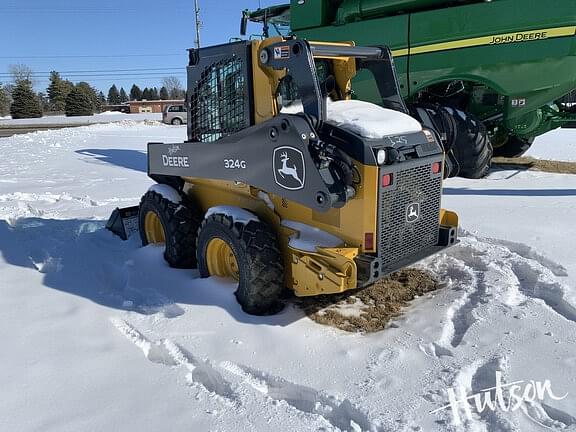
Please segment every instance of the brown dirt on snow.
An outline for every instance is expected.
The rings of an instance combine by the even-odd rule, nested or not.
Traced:
[[[576,174],[576,162],[571,162],[535,159],[531,157],[507,158],[497,157],[493,159],[493,164],[502,167],[510,167],[518,169],[533,170],[553,173],[568,174]]]
[[[410,300],[437,289],[438,283],[431,274],[425,271],[416,269],[404,269],[362,290],[355,290],[341,294],[299,298],[295,299],[295,303],[303,310],[308,317],[317,323],[334,327],[349,332],[361,332],[370,333],[384,330],[391,319],[399,316]],[[351,305],[358,305],[362,303],[360,313],[351,315],[342,310]]]

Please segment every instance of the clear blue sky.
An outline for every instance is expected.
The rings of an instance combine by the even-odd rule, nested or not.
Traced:
[[[174,68],[171,72],[185,83],[186,49],[194,45],[195,36],[193,0],[173,0],[169,1],[149,0],[89,0],[85,1],[59,0],[0,0],[0,82],[9,82],[7,75],[9,65],[19,63],[28,65],[37,73],[52,71],[96,71],[93,76],[67,76],[74,82],[85,80],[106,93],[113,82],[128,91],[133,82],[142,87],[160,86],[167,69]],[[255,9],[259,6],[288,3],[290,0],[199,0],[203,25],[201,32],[202,46],[226,42],[232,37],[238,37],[241,12],[244,8]],[[165,69],[161,71],[111,72],[109,77],[102,77],[102,70],[155,69]],[[44,91],[48,83],[48,78],[39,78],[35,90]],[[254,26],[251,31],[255,33],[259,29]]]

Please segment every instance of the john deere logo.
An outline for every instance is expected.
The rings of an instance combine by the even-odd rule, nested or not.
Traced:
[[[419,220],[420,216],[420,204],[418,203],[411,203],[413,204],[409,204],[406,208],[406,221],[409,223],[413,223]]]
[[[281,187],[288,190],[299,190],[304,188],[305,180],[305,165],[303,153],[299,150],[292,147],[283,146],[275,149],[274,156],[273,166],[275,182]]]

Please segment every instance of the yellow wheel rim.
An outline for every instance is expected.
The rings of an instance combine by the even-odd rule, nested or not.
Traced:
[[[219,238],[214,238],[208,243],[206,251],[206,259],[208,271],[210,275],[231,278],[239,281],[239,272],[237,260],[231,247],[223,240]]]
[[[163,227],[159,217],[155,212],[149,211],[145,216],[145,231],[147,242],[150,244],[165,244],[165,235]]]

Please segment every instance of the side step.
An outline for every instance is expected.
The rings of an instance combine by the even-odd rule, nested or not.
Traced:
[[[113,211],[106,225],[106,228],[118,236],[123,240],[127,240],[131,235],[139,232],[139,223],[138,219],[139,211],[139,206],[132,206],[134,207],[117,208]]]

